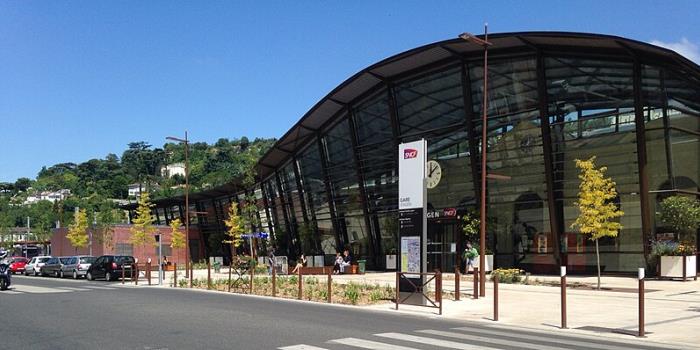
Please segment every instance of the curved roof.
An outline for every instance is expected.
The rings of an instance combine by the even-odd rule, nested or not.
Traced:
[[[362,70],[343,82],[317,103],[293,126],[288,130],[258,162],[259,175],[264,178],[315,135],[317,131],[321,131],[344,107],[382,83],[411,73],[425,67],[442,64],[461,59],[466,60],[483,58],[482,47],[458,38],[427,44],[385,59]],[[641,62],[674,65],[700,81],[700,66],[673,51],[646,43],[616,36],[595,34],[563,32],[519,32],[490,34],[488,39],[492,44],[489,48],[489,57],[538,52],[616,56],[628,60],[637,59]]]

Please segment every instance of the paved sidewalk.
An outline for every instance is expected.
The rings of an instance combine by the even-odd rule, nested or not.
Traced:
[[[596,277],[567,276],[567,284],[579,286],[567,289],[568,319],[568,329],[561,332],[608,336],[633,339],[638,329],[638,280],[632,277],[602,277],[602,290],[594,290]],[[690,280],[686,282],[648,279],[645,283],[646,291],[646,321],[645,326],[648,340],[662,342],[700,349],[700,281]],[[511,284],[499,284],[499,319],[498,324],[550,330],[560,329],[560,290],[559,286]],[[493,282],[488,280],[486,298],[471,299],[473,282],[471,276],[463,276],[460,285],[461,301],[455,301],[450,297],[444,297],[443,317],[482,322],[493,322]],[[338,283],[354,282],[394,286],[396,274],[389,272],[359,275],[334,275],[333,280]],[[437,318],[437,310],[401,304],[398,312]],[[559,276],[530,276],[530,282],[558,284]],[[454,274],[443,274],[443,289],[448,292],[455,292]],[[372,309],[394,312],[394,303],[385,303],[364,307]],[[226,279],[229,271],[223,268],[219,274],[212,272],[212,279]],[[195,270],[195,278],[206,278],[207,270]],[[166,272],[166,286],[172,282],[172,272]],[[184,278],[184,271],[180,271],[177,279]],[[157,281],[157,273],[153,272],[153,282]],[[146,284],[142,276],[140,285]]]

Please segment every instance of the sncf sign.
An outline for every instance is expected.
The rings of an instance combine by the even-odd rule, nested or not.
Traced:
[[[416,158],[418,154],[418,151],[415,149],[404,149],[404,155],[403,159],[407,159]]]

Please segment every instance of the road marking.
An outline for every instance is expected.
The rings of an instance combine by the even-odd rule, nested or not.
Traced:
[[[418,330],[417,332],[445,337],[478,342],[487,343],[498,345],[510,346],[518,348],[540,350],[538,349],[547,350],[552,350],[563,349],[560,345],[555,347],[538,344],[526,343],[519,341],[514,341],[502,339],[485,337],[461,333],[441,331],[437,330]],[[550,342],[554,341],[550,338],[540,338],[536,340],[545,340]],[[501,334],[501,336],[505,336],[508,334]],[[563,343],[557,340],[556,343]],[[584,346],[582,342],[581,346]]]
[[[67,293],[72,291],[66,290],[62,290],[54,288],[48,288],[35,286],[25,285],[13,285],[16,291],[33,294],[39,294],[62,293]]]
[[[69,287],[56,287],[61,290],[78,291],[90,291],[90,289],[81,288]]]
[[[115,288],[109,287],[93,286],[85,286],[85,288],[88,288],[94,290],[114,290],[118,288]]]
[[[317,347],[303,344],[299,344],[299,345],[280,347],[277,349],[284,350],[327,350],[329,349]]]
[[[335,339],[328,342],[336,343],[344,345],[366,349],[379,350],[418,350],[418,349],[410,347],[395,345],[367,340],[356,338],[345,338],[341,339]]]
[[[23,292],[12,290],[5,290],[7,291],[0,292],[0,295],[5,294],[15,295],[20,294],[24,294]]]
[[[615,339],[598,339],[601,341],[608,341],[611,343],[600,344],[602,343],[590,343],[593,339],[573,336],[568,334],[562,337],[553,338],[546,335],[539,336],[528,334],[526,334],[504,328],[503,331],[499,331],[492,329],[461,327],[453,329],[484,334],[488,334],[496,336],[508,336],[507,331],[515,332],[509,336],[519,339],[537,341],[545,341],[554,342],[558,344],[563,344],[567,345],[589,347],[598,345],[610,350],[628,350],[631,348],[627,346],[618,346],[612,344],[614,343],[620,343]],[[635,348],[633,344],[629,344],[633,348]]]
[[[381,333],[379,334],[375,334],[375,336],[404,341],[430,345],[435,347],[439,347],[462,350],[491,350],[497,348],[479,346],[471,344],[466,344],[450,341],[432,338],[411,335],[399,333]]]

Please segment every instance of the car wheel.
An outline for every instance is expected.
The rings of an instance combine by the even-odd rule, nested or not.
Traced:
[[[38,276],[38,273],[35,269],[34,272],[34,276]]]
[[[73,273],[73,279],[78,279],[78,276],[77,271],[74,270]]]
[[[111,273],[110,272],[106,272],[105,275],[105,280],[107,281],[111,281],[112,279]]]
[[[91,272],[87,272],[86,277],[87,280],[92,281],[94,280],[92,275]]]
[[[6,282],[3,278],[1,281],[0,279],[0,290],[4,291],[8,289],[8,287]]]

